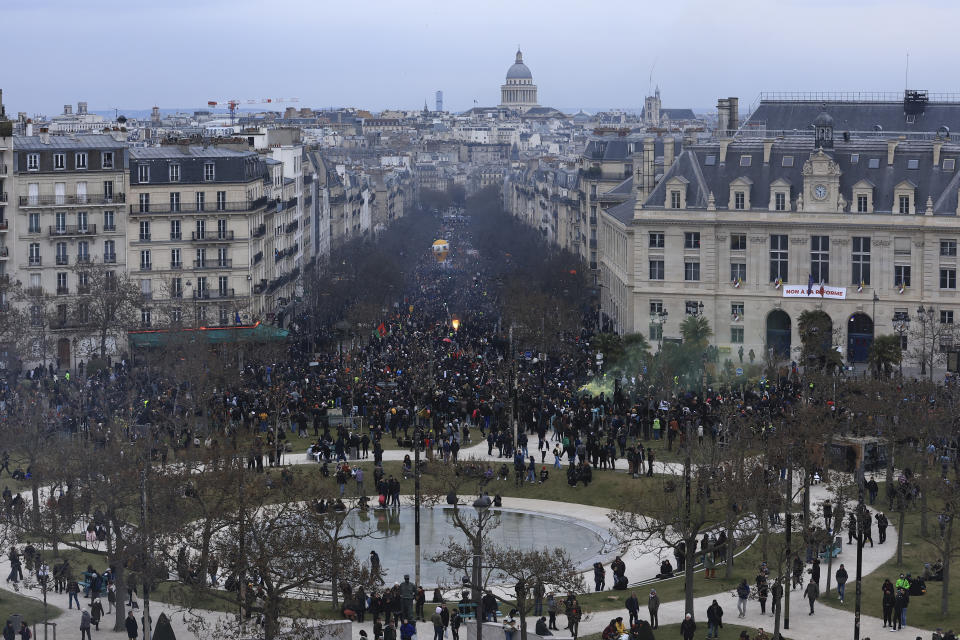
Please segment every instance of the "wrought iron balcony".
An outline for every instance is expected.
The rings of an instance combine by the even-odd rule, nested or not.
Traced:
[[[77,225],[53,226],[49,226],[49,236],[53,237],[76,236],[85,236],[96,235],[97,231],[97,224],[90,224],[81,227]]]

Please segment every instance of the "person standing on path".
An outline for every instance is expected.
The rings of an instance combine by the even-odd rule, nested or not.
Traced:
[[[819,595],[819,587],[817,582],[810,580],[808,583],[803,595],[808,598],[810,609],[809,615],[814,615],[814,604]]]
[[[722,623],[723,610],[715,598],[707,610],[707,626],[708,624],[707,638],[719,638],[718,631],[723,626]]]
[[[736,593],[738,598],[737,606],[738,610],[738,618],[744,618],[746,614],[746,608],[747,602],[750,592],[750,588],[745,578],[743,579],[736,589]]]
[[[893,591],[889,589],[884,589],[882,597],[882,604],[883,626],[885,629],[889,624],[892,628],[893,622],[893,613],[895,602],[895,597]]]
[[[905,589],[901,588],[896,595],[895,600],[895,615],[899,609],[899,620],[900,628],[906,627],[907,621],[907,611],[910,597],[908,591]]]
[[[556,624],[556,618],[558,611],[558,605],[555,594],[554,592],[550,592],[547,596],[547,609],[549,620],[548,629],[553,630],[559,630]]]
[[[658,611],[660,604],[660,600],[655,589],[651,589],[648,599],[648,609],[650,617],[650,624],[653,629],[657,629],[659,625],[658,622]]]
[[[680,626],[680,630],[684,640],[693,640],[696,629],[696,624],[692,618],[691,614],[686,614],[684,619]]]
[[[781,612],[781,603],[783,595],[783,587],[779,578],[775,580],[771,590],[772,601],[771,610],[771,616],[775,616]]]
[[[635,622],[639,620],[638,611],[639,613],[639,602],[635,593],[633,593],[625,600],[625,606],[629,615],[628,619],[630,628]]]
[[[886,517],[883,513],[878,513],[874,516],[877,522],[879,538],[878,539],[878,544],[883,544],[886,539],[886,530],[888,525],[888,521]]]
[[[137,640],[139,633],[139,627],[132,610],[129,611],[125,620],[125,626],[129,640]]]
[[[839,598],[841,605],[844,601],[845,591],[845,585],[848,580],[848,574],[843,564],[841,563],[839,568],[836,572],[835,576]]]

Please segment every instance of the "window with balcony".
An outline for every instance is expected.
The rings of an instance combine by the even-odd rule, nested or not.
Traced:
[[[735,262],[730,264],[731,268],[730,270],[731,276],[731,282],[745,282],[747,273],[746,267],[746,263]]]
[[[115,212],[112,210],[107,210],[103,212],[104,227],[104,231],[116,231],[115,220]]]
[[[201,212],[205,210],[205,192],[196,192],[196,211]]]
[[[183,265],[182,264],[181,248],[172,248],[171,251],[170,265],[171,269],[181,269]]]
[[[151,250],[140,250],[140,271],[152,271],[152,265]]]
[[[228,249],[225,247],[219,247],[217,250],[217,259],[219,267],[229,267],[230,263],[228,257]]]
[[[30,213],[28,217],[28,233],[40,233],[41,230],[40,225],[40,217],[39,213]]]
[[[139,226],[139,240],[142,242],[151,241],[151,225],[150,221],[140,221]]]
[[[91,259],[89,249],[89,241],[79,241],[77,244],[77,263],[89,263]]]
[[[68,280],[68,276],[66,272],[57,272],[56,277],[57,288],[56,290],[58,295],[65,295],[69,293]]]
[[[139,213],[148,213],[150,210],[150,194],[145,193],[141,193],[139,196]]]
[[[114,240],[104,240],[104,254],[103,263],[116,263],[116,246]]]
[[[170,192],[169,195],[169,203],[171,212],[181,212],[181,201],[179,192]]]
[[[170,220],[170,240],[181,240],[182,236],[181,221],[179,220]]]
[[[911,286],[911,267],[907,265],[894,265],[894,285],[898,287],[902,286],[907,287]]]
[[[86,232],[89,230],[88,223],[88,213],[85,211],[79,211],[77,214],[77,227],[79,232]]]
[[[218,211],[222,211],[227,209],[227,197],[226,191],[217,191],[216,194],[217,203],[216,205]]]
[[[222,240],[228,238],[228,225],[226,219],[219,219],[217,222],[217,235],[218,239]]]
[[[69,259],[67,251],[67,242],[57,242],[56,245],[55,256],[57,265],[65,265],[69,264]]]
[[[205,220],[200,219],[195,221],[195,239],[200,240],[205,239]]]
[[[66,231],[66,212],[55,212],[55,223],[54,230],[56,234],[64,234]]]
[[[170,289],[171,297],[176,298],[182,298],[183,292],[183,283],[182,278],[176,277],[171,279]]]

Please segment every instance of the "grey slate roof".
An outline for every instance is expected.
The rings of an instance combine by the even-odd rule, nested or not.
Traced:
[[[150,159],[171,159],[188,157],[197,158],[236,158],[259,155],[253,151],[240,151],[228,148],[179,145],[166,145],[159,147],[136,147],[130,149],[131,160]]]
[[[612,207],[603,210],[602,213],[611,216],[622,223],[622,224],[629,225],[633,219],[636,200],[637,199],[632,197],[622,203]]]
[[[682,153],[644,203],[649,207],[665,207],[667,201],[666,182],[675,176],[681,176],[688,181],[687,208],[706,208],[708,192],[713,192],[717,209],[722,210],[728,206],[731,182],[742,177],[750,182],[751,208],[769,208],[772,183],[780,178],[790,183],[790,198],[793,205],[803,188],[802,166],[814,151],[812,137],[807,144],[788,143],[774,145],[768,165],[762,162],[762,143],[730,143],[725,162],[720,163],[718,144],[699,145]],[[849,207],[853,198],[853,186],[864,179],[873,185],[874,213],[890,213],[899,206],[894,200],[896,186],[906,180],[916,185],[915,200],[917,212],[925,208],[928,197],[933,197],[935,215],[956,215],[960,162],[960,145],[943,146],[940,165],[933,165],[930,144],[900,143],[895,152],[893,165],[888,166],[886,141],[859,141],[839,144],[827,152],[840,167],[840,190]],[[944,171],[942,159],[955,159],[955,171]],[[740,158],[745,155],[753,156],[749,167],[740,166]],[[793,156],[793,166],[783,166],[784,156]],[[870,159],[879,159],[877,168],[870,168]],[[917,169],[908,169],[908,162],[916,160]],[[706,162],[708,156],[715,156],[715,163],[711,165]]]
[[[126,142],[115,140],[111,135],[103,134],[89,134],[87,135],[49,135],[49,143],[44,143],[40,136],[14,136],[14,149],[20,151],[43,151],[57,149],[101,149],[108,150],[126,148]]]
[[[942,126],[947,126],[952,132],[960,132],[960,103],[929,102],[922,113],[915,115],[915,122],[909,123],[905,115],[903,102],[803,101],[772,101],[762,100],[754,111],[744,123],[745,127],[757,127],[765,125],[767,130],[810,130],[812,124],[823,108],[833,118],[835,131],[839,133],[846,131],[873,131],[878,124],[884,132],[935,132]]]

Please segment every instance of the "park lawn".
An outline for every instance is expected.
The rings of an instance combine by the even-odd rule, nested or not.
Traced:
[[[585,611],[606,611],[620,609],[625,611],[624,602],[630,592],[636,592],[643,608],[650,590],[655,588],[662,603],[677,601],[685,599],[684,576],[681,572],[670,579],[655,581],[651,583],[629,588],[625,591],[610,591],[587,593],[577,597]],[[717,565],[717,577],[706,581],[703,570],[697,569],[694,574],[694,597],[700,597],[716,594],[732,594],[742,579],[747,579],[749,585],[754,585],[758,567],[763,559],[759,538],[740,555],[735,558],[731,578],[725,578],[725,564]],[[771,534],[768,551],[772,555],[776,549],[783,547],[783,534]],[[645,580],[653,576],[640,576],[632,577],[628,575],[631,580],[641,579]]]
[[[905,520],[902,566],[898,566],[895,553],[892,558],[862,580],[862,613],[882,619],[881,587],[885,578],[895,581],[900,573],[910,573],[915,576],[922,574],[924,562],[934,562],[939,556],[937,550],[920,537],[920,515],[918,511],[908,511]],[[941,615],[942,582],[927,581],[925,596],[910,596],[907,616],[908,628],[917,627],[931,630],[938,627],[960,629],[960,588],[954,576],[949,594],[948,615]],[[855,573],[850,567],[850,581],[847,586],[847,596],[845,604],[841,605],[834,590],[827,598],[821,597],[821,602],[826,605],[853,612],[855,593]],[[939,511],[931,504],[928,516],[928,530],[930,535],[938,535],[939,531],[936,516]],[[898,518],[897,512],[887,512],[892,527],[896,525]],[[856,547],[850,546],[849,551],[855,559]],[[874,527],[873,535],[876,541],[878,537]],[[887,546],[893,542],[888,537]],[[847,566],[856,565],[851,561]],[[958,564],[955,558],[953,564]],[[951,573],[956,574],[955,568]]]
[[[655,640],[674,640],[682,637],[679,623],[672,624],[661,624],[657,629],[653,630]],[[746,630],[751,638],[756,634],[757,628],[725,623],[719,633],[725,639],[733,640],[739,637],[742,631]],[[705,620],[697,620],[697,627],[695,638],[704,638],[708,627]],[[602,633],[579,636],[578,640],[600,640]],[[772,637],[772,620],[770,627],[763,628],[767,635]],[[790,640],[789,636],[783,635],[784,640]]]
[[[235,601],[207,593],[201,593],[175,582],[162,582],[150,593],[153,599],[180,607],[192,609],[200,609],[230,613],[235,613],[239,610]],[[337,619],[341,617],[339,611],[335,611],[330,601],[306,600],[290,598],[284,601],[284,615],[292,617],[318,619]],[[218,594],[232,598],[236,596],[220,590]]]
[[[48,604],[45,609],[40,590],[36,589],[36,594],[27,595],[4,590],[0,591],[0,621],[4,621],[14,614],[18,614],[31,625],[38,623],[37,633],[42,633],[42,627],[41,622],[45,620],[54,620],[62,614],[62,610],[52,604]]]

